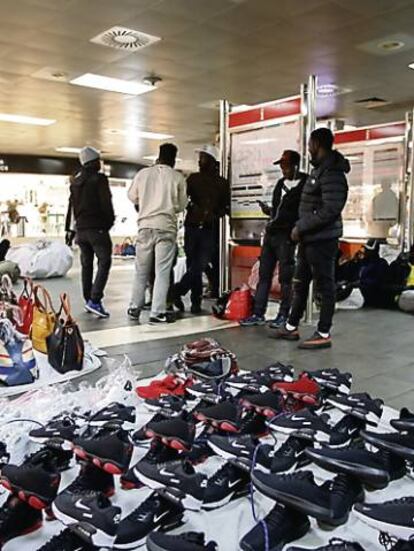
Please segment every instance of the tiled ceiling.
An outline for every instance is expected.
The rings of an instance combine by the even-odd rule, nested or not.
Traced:
[[[414,59],[414,0],[1,0],[0,35],[0,112],[56,119],[58,123],[46,128],[25,126],[0,122],[0,152],[7,153],[55,154],[55,147],[91,144],[104,150],[109,158],[137,161],[156,152],[158,143],[133,136],[134,129],[172,134],[180,147],[180,158],[192,159],[194,147],[207,140],[213,140],[218,126],[217,111],[200,106],[223,97],[237,103],[249,104],[298,93],[300,84],[312,73],[318,74],[320,81],[351,89],[350,93],[319,102],[320,113],[325,116],[345,118],[349,124],[374,124],[402,118],[406,109],[414,102],[414,72],[407,67]],[[123,79],[140,81],[151,72],[163,78],[162,83],[156,91],[136,97],[77,87],[65,82],[86,71]],[[90,43],[90,39],[116,24],[162,37],[161,41],[134,54]],[[406,35],[408,46],[388,55],[376,55],[360,45],[399,34]],[[356,105],[354,101],[375,95],[392,103],[386,107],[370,110]],[[65,73],[64,81],[55,81],[47,75],[54,71]],[[110,129],[127,130],[126,134],[111,134]]]

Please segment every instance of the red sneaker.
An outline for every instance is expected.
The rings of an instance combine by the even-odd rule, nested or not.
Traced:
[[[184,382],[179,378],[173,375],[167,375],[164,379],[152,381],[149,385],[136,387],[136,391],[139,397],[146,399],[156,399],[164,395],[184,396],[186,388],[192,384],[192,380],[188,379]]]
[[[286,396],[291,397],[307,405],[317,405],[319,402],[320,387],[316,382],[307,376],[307,374],[302,374],[297,381],[289,382],[275,382],[272,386],[272,391],[278,390]]]

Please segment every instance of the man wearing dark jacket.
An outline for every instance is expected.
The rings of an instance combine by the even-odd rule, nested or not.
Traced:
[[[101,318],[106,318],[110,315],[101,304],[111,265],[112,244],[109,232],[114,223],[115,219],[108,179],[101,171],[100,152],[89,146],[81,150],[79,157],[82,166],[80,171],[70,178],[70,197],[68,213],[66,221],[66,231],[71,232],[73,219],[75,224],[76,238],[81,254],[82,278],[83,295],[85,300],[85,309]],[[93,280],[93,268],[95,255],[98,261],[98,268],[94,282]]]
[[[311,156],[311,163],[314,167],[304,187],[299,208],[299,218],[291,234],[292,240],[300,242],[293,284],[294,295],[292,307],[288,322],[281,328],[276,331],[275,337],[287,340],[300,340],[298,326],[306,308],[310,283],[314,278],[317,291],[321,298],[320,320],[316,331],[311,337],[300,344],[300,348],[309,349],[329,348],[332,344],[330,332],[335,308],[336,289],[335,282],[335,263],[338,247],[338,239],[342,236],[343,228],[341,214],[347,199],[348,187],[345,174],[350,171],[350,163],[337,151],[332,149],[334,138],[332,132],[326,128],[320,128],[312,132],[309,142],[309,152]]]
[[[301,194],[308,175],[299,171],[300,155],[296,151],[286,150],[278,161],[273,164],[280,164],[283,176],[277,183],[273,192],[272,207],[260,202],[263,212],[271,217],[267,226],[260,258],[259,280],[255,295],[253,315],[241,321],[240,326],[249,326],[262,325],[266,324],[265,315],[274,272],[277,262],[279,262],[279,279],[282,293],[279,314],[269,325],[273,328],[277,328],[283,325],[287,320],[291,304],[291,284],[294,270],[296,245],[291,239],[291,232],[298,218],[298,212]]]
[[[195,314],[200,313],[202,297],[202,275],[211,260],[214,247],[214,241],[216,233],[214,230],[218,220],[228,212],[230,201],[230,193],[227,181],[219,175],[217,171],[218,151],[216,147],[208,144],[199,149],[199,172],[190,175],[187,181],[187,193],[189,200],[185,222],[185,249],[187,265],[187,270],[180,282],[174,286],[175,305],[180,311],[184,311],[184,305],[181,297],[191,291],[191,312]]]

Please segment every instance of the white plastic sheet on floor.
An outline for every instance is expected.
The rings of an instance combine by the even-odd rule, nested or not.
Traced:
[[[80,408],[84,411],[89,408],[95,411],[114,400],[137,407],[137,417],[136,428],[143,426],[151,417],[134,391],[128,392],[124,387],[127,380],[134,382],[136,375],[125,364],[92,387],[85,383],[76,392],[67,392],[65,388],[52,387],[8,403],[0,402],[0,439],[5,440],[12,446],[12,462],[19,462],[25,453],[36,450],[35,445],[29,441],[26,435],[31,426],[29,422],[23,421],[13,424],[3,424],[16,417],[44,422],[53,415],[65,409]],[[217,541],[219,551],[238,551],[240,539],[256,524],[253,518],[249,497],[242,497],[215,511],[185,512],[185,525],[174,532],[178,533],[191,530],[205,532],[208,539]],[[360,521],[351,513],[348,522],[343,526],[331,531],[322,531],[311,518],[311,530],[306,536],[291,544],[312,548],[326,544],[332,538],[341,538],[351,541],[358,541],[366,551],[383,549],[378,542],[378,533]],[[30,535],[12,540],[4,546],[4,551],[36,551],[54,535],[59,533],[63,528],[58,521],[44,522],[42,529]],[[393,482],[384,490],[366,493],[366,502],[380,502],[408,495],[414,495],[414,481],[407,476],[400,480]],[[125,491],[119,488],[119,480],[116,480],[117,490],[112,502],[122,508],[122,517],[126,516],[142,502],[151,492],[147,489]],[[255,491],[254,500],[257,514],[262,519],[275,503]],[[223,464],[223,460],[217,457],[211,457],[202,465],[195,468],[199,471],[211,475]],[[391,431],[389,420],[398,416],[398,412],[386,406],[378,431]],[[62,475],[61,490],[76,477],[79,467],[75,466]],[[334,475],[312,466],[307,468],[313,471],[318,482],[333,478]],[[131,465],[146,453],[146,448],[136,448],[132,460]],[[335,422],[343,415],[334,409],[330,414]],[[5,490],[1,497],[4,501],[8,494]],[[284,442],[282,437],[278,443]],[[145,551],[145,546],[140,550]]]

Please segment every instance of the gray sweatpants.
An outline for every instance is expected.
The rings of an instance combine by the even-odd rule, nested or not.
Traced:
[[[132,292],[130,307],[141,310],[145,303],[145,292],[150,279],[153,267],[155,264],[155,280],[153,290],[153,294],[151,312],[151,316],[154,316],[165,313],[167,308],[166,300],[170,282],[170,274],[175,256],[176,246],[176,234],[173,232],[147,228],[143,228],[138,231],[138,236],[136,246],[136,252],[135,275]]]

